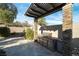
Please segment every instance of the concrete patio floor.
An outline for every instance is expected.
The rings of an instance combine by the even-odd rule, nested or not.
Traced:
[[[0,48],[4,49],[6,52],[7,56],[60,56],[62,55],[56,52],[52,52],[44,47],[43,47],[40,45],[34,42],[32,41],[34,40],[26,40],[22,37],[14,37],[16,38],[11,38],[4,40],[0,41]]]

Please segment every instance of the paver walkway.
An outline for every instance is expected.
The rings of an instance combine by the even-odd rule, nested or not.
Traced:
[[[10,56],[59,56],[60,54],[56,52],[52,52],[47,49],[44,47],[43,47],[40,45],[36,43],[35,43],[31,40],[24,40],[24,38],[20,37],[16,37],[18,38],[11,38],[4,40],[0,41],[0,48],[4,49],[5,50],[7,55]]]

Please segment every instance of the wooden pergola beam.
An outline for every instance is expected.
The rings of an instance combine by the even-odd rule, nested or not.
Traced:
[[[59,5],[56,4],[54,3],[47,3],[49,7],[49,5],[51,5],[51,7],[48,8],[51,8],[50,10],[48,10],[45,8],[43,7],[43,4],[42,5],[39,5],[40,3],[32,3],[31,6],[28,9],[26,13],[27,16],[27,12],[29,12],[29,9],[31,9],[32,8],[32,11],[36,12],[36,13],[40,13],[41,15],[38,16],[36,14],[37,18],[43,17],[56,12],[62,9],[62,8],[66,3],[59,3]],[[37,9],[33,8],[34,6],[33,5],[35,5],[36,7],[39,8],[39,11]],[[41,12],[42,9],[44,11],[44,13],[43,12]],[[47,6],[47,5],[45,7]],[[29,17],[30,17],[31,15]],[[56,5],[57,5],[57,6]],[[40,12],[39,11],[40,11]],[[40,13],[41,12],[41,13]]]
[[[37,4],[39,3],[35,3],[36,6],[41,9],[47,12],[49,12],[47,10],[42,7]]]
[[[61,4],[61,5],[55,8],[48,11],[40,16],[39,15],[39,19],[40,17],[44,17],[48,15],[56,12],[61,10],[62,8],[65,4]]]
[[[33,10],[35,12],[42,14],[42,13],[38,11],[31,8],[31,10]]]

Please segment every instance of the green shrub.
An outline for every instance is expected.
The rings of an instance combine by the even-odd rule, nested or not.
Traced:
[[[33,39],[34,37],[34,31],[32,29],[28,28],[26,29],[25,30],[25,39]]]
[[[0,36],[3,37],[8,37],[10,34],[10,29],[6,27],[0,27]]]

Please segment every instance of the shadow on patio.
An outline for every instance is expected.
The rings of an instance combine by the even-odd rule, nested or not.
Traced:
[[[60,54],[56,52],[52,52],[47,49],[46,48],[39,45],[40,44],[35,43],[31,40],[27,40],[21,39],[23,40],[14,39],[13,40],[7,41],[6,42],[6,44],[4,41],[2,45],[3,46],[3,50],[5,50],[7,55],[10,56],[56,56],[60,55]],[[7,43],[8,42],[12,42],[11,43]],[[16,43],[16,41],[17,41],[17,42]]]

